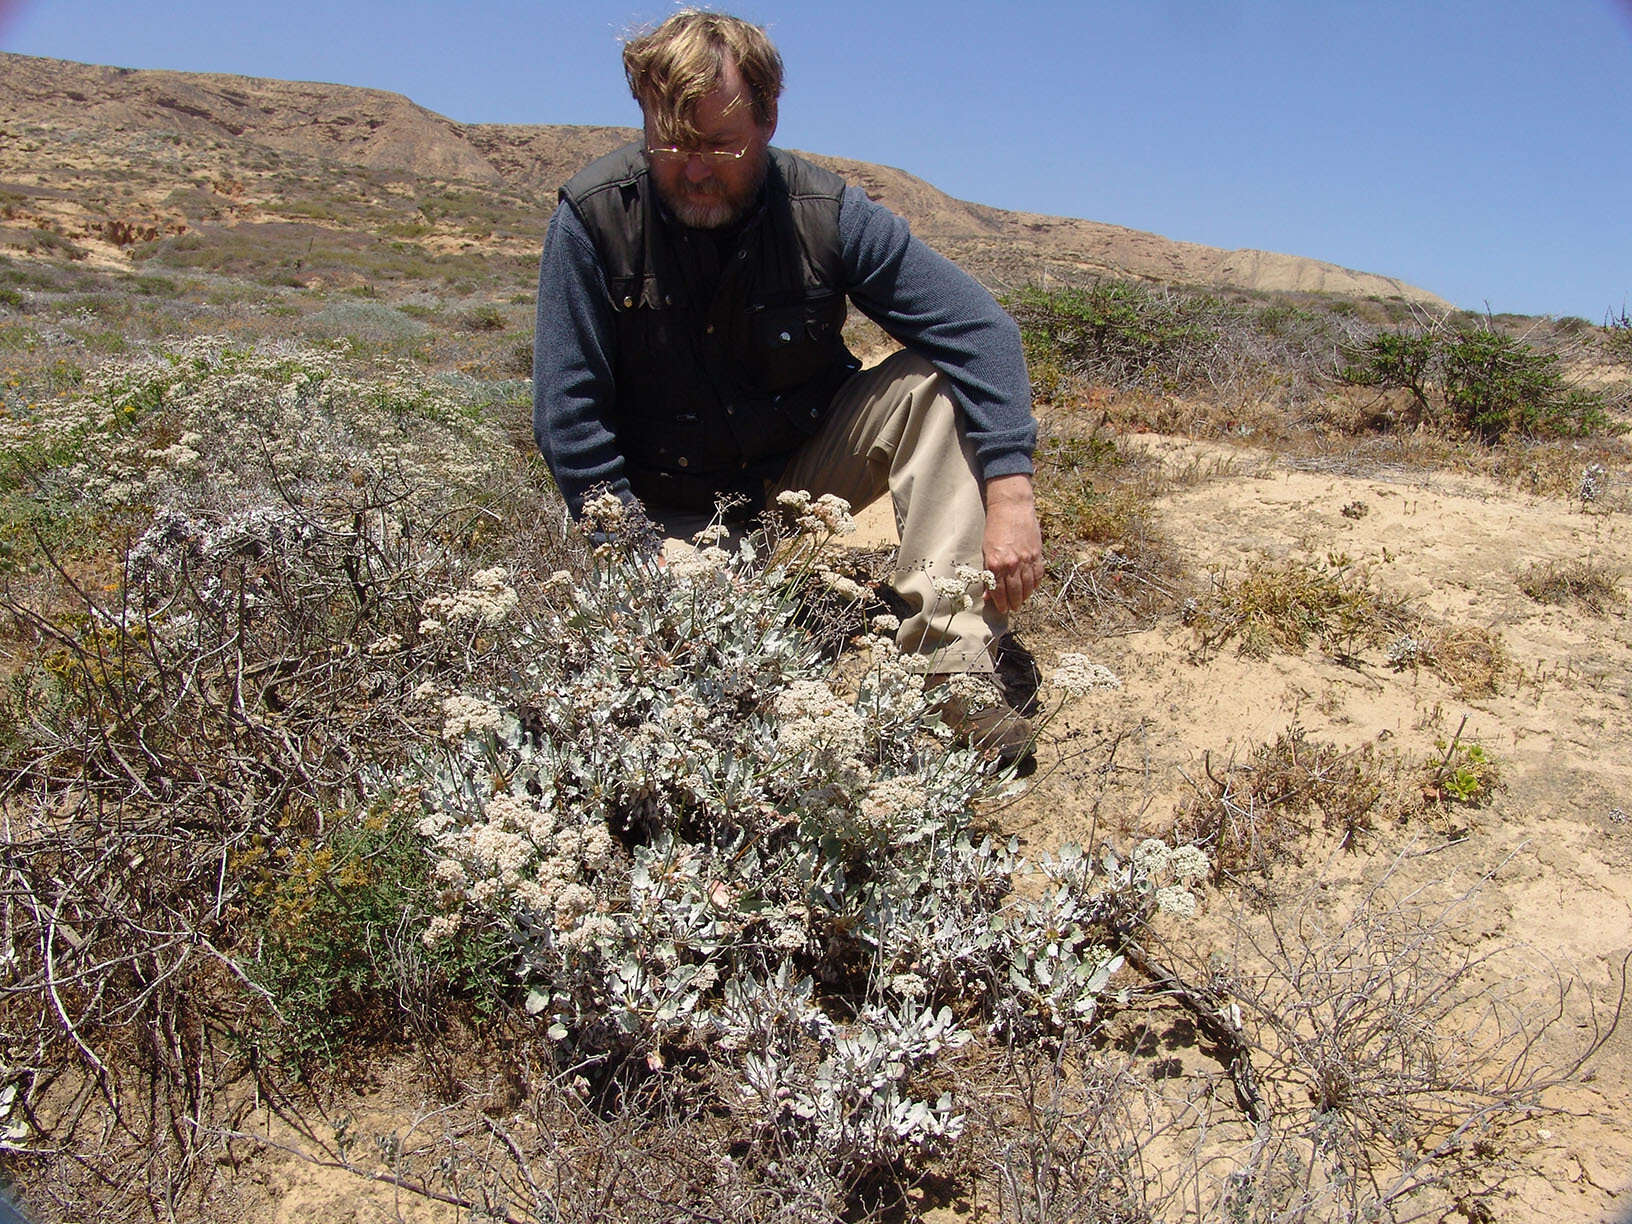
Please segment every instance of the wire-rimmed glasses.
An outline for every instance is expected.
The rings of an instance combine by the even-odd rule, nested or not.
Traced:
[[[668,146],[648,147],[644,150],[648,156],[659,159],[682,162],[687,162],[693,157],[701,158],[705,163],[721,163],[739,161],[745,156],[752,142],[751,140],[738,150],[706,148],[682,148],[678,146]]]

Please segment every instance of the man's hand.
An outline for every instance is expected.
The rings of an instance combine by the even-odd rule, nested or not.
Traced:
[[[984,564],[996,578],[996,587],[986,596],[999,612],[1006,615],[1018,610],[1040,583],[1043,575],[1042,542],[1035,507],[1031,477],[1023,473],[992,478],[985,483],[986,523],[983,544]]]

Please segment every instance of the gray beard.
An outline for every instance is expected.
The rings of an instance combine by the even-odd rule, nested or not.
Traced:
[[[751,210],[757,201],[765,180],[769,158],[766,154],[752,185],[744,198],[738,199],[721,194],[704,199],[692,198],[676,198],[661,185],[654,174],[651,178],[664,205],[681,224],[689,228],[711,230],[728,228],[743,219]]]

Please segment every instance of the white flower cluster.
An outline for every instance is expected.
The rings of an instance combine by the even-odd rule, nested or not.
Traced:
[[[630,518],[629,508],[624,501],[608,490],[586,498],[582,504],[580,521],[586,532],[614,532]]]
[[[973,606],[975,598],[974,592],[978,590],[982,594],[997,587],[995,575],[989,570],[977,569],[966,564],[957,564],[952,575],[932,577],[931,584],[939,610],[955,612],[964,612]]]
[[[878,828],[895,829],[905,821],[921,819],[931,808],[929,793],[919,780],[909,774],[869,781],[860,804],[860,814],[865,824]]]
[[[778,505],[796,516],[796,525],[799,531],[821,540],[831,537],[852,534],[855,530],[850,504],[844,499],[832,494],[823,494],[813,500],[808,492],[800,490],[789,490],[779,493],[776,500]]]
[[[965,708],[978,709],[1001,699],[991,676],[983,673],[958,672],[950,674],[944,683],[944,691],[949,700]]]
[[[968,582],[955,578],[938,577],[931,580],[938,607],[957,612],[968,610],[972,606],[973,600],[968,588]]]
[[[864,640],[863,645],[868,664],[858,684],[857,705],[865,709],[883,734],[894,734],[897,728],[913,726],[922,719],[925,708],[923,660],[918,655],[902,656],[893,636],[899,624],[894,616],[884,616],[875,619],[875,633]]]
[[[1209,873],[1211,865],[1205,852],[1196,846],[1188,844],[1172,847],[1160,839],[1147,838],[1136,846],[1129,858],[1125,879],[1129,884],[1150,894],[1157,911],[1185,918],[1193,916],[1198,906],[1192,888]],[[1161,883],[1170,876],[1174,882]]]
[[[1170,848],[1167,843],[1158,838],[1146,838],[1137,845],[1129,858],[1135,875],[1142,879],[1151,879],[1168,872],[1187,885],[1204,878],[1210,869],[1210,862],[1205,852],[1190,843]]]
[[[710,545],[705,547],[688,550],[668,558],[668,566],[676,580],[695,579],[722,572],[730,566],[731,555],[717,545]]]
[[[145,455],[150,459],[173,468],[182,469],[197,466],[201,454],[193,447],[203,440],[203,435],[193,430],[182,434],[178,440],[166,448],[149,450]]]
[[[997,583],[995,575],[989,570],[975,568],[965,564],[960,564],[955,567],[955,577],[968,586],[978,585],[987,590],[995,590]]]
[[[867,589],[850,577],[825,566],[817,568],[817,577],[825,589],[829,590],[843,600],[851,602],[861,601],[867,597]]]
[[[489,798],[477,818],[462,822],[445,806],[420,821],[419,830],[441,854],[434,873],[448,888],[442,899],[448,910],[423,936],[428,944],[449,936],[461,928],[463,915],[456,907],[465,903],[519,915],[528,927],[570,947],[583,945],[613,929],[604,919],[595,921],[597,895],[588,882],[612,865],[614,842],[604,823],[586,826],[562,819],[556,811],[508,791]]]
[[[1085,654],[1067,652],[1061,655],[1049,677],[1049,683],[1056,689],[1071,697],[1080,697],[1092,692],[1120,688],[1122,682],[1109,668],[1091,661]]]
[[[431,596],[421,605],[421,632],[435,634],[450,626],[497,625],[504,621],[518,606],[519,598],[515,589],[508,584],[508,572],[501,566],[475,572],[466,586],[458,591]]]
[[[774,708],[778,725],[777,739],[779,751],[793,757],[816,753],[830,753],[842,759],[858,759],[864,750],[866,727],[863,713],[850,702],[837,696],[823,680],[795,680],[774,697]]]
[[[446,696],[442,702],[443,722],[442,737],[449,742],[457,741],[469,735],[498,734],[515,720],[499,707],[478,697],[463,693]]]

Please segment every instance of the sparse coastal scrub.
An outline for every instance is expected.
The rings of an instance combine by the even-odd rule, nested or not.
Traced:
[[[136,134],[125,167],[87,166],[73,194],[7,183],[0,200],[0,1154],[38,1220],[265,1220],[321,1177],[382,1197],[332,1212],[521,1221],[1322,1221],[1516,1216],[1512,1186],[1539,1169],[1588,1201],[1593,1144],[1623,1141],[1583,1127],[1567,1153],[1536,1126],[1627,1099],[1608,1046],[1624,985],[1623,944],[1541,955],[1523,944],[1558,934],[1514,906],[1534,829],[1547,825],[1547,885],[1615,892],[1625,847],[1619,768],[1629,323],[1431,313],[1404,300],[1161,285],[1068,271],[1006,298],[1025,336],[1043,422],[1037,481],[1051,574],[1016,624],[1044,667],[1041,766],[1023,785],[950,741],[872,588],[889,554],[843,554],[848,508],[794,495],[743,549],[710,533],[684,560],[658,567],[646,529],[614,500],[593,503],[590,536],[571,528],[528,432],[531,294],[542,221],[534,194],[277,150]],[[1463,527],[1480,551],[1462,568],[1393,566],[1380,519],[1467,476],[1533,539],[1574,533],[1546,562]],[[1192,528],[1246,517],[1247,496],[1180,521],[1178,502],[1227,482],[1266,487],[1318,474],[1330,487],[1255,512],[1297,522],[1290,543],[1243,561]],[[887,341],[853,319],[858,352]],[[1254,708],[1260,675],[1285,683]],[[50,130],[14,126],[45,153]]]

